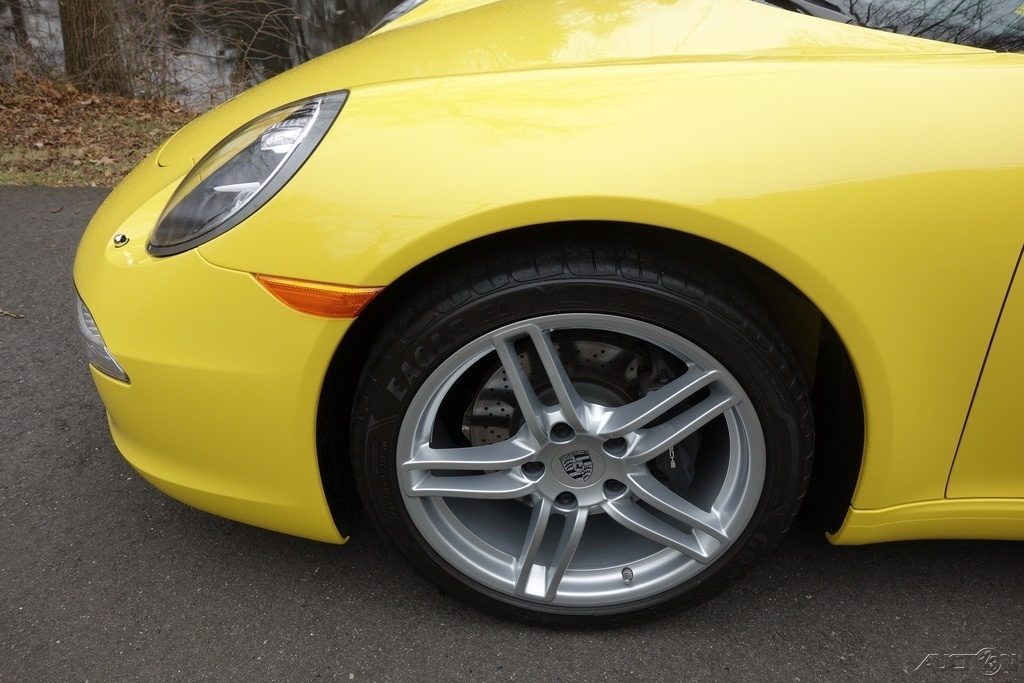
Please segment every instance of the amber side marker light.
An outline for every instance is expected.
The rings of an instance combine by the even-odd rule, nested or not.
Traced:
[[[317,316],[335,318],[355,318],[363,309],[383,288],[379,287],[357,287],[279,277],[260,274],[253,274],[256,280],[273,295],[283,303],[294,310]]]

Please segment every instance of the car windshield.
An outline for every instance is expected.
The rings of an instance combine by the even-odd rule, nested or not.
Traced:
[[[806,14],[881,30],[1005,52],[1024,52],[1024,0],[764,0],[769,4]]]

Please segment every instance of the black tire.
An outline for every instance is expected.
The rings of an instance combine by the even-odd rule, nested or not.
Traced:
[[[594,238],[593,233],[546,238],[536,236],[529,243],[506,241],[501,249],[479,254],[421,284],[378,335],[357,390],[352,419],[351,452],[357,488],[372,519],[416,569],[446,593],[499,616],[551,626],[592,627],[663,616],[706,600],[733,583],[778,543],[798,511],[810,477],[813,453],[813,426],[809,392],[798,365],[784,337],[746,283],[688,248],[680,252],[678,240],[639,249],[613,237]],[[641,319],[682,335],[713,354],[742,385],[757,411],[766,440],[767,466],[762,494],[750,523],[724,555],[694,578],[664,593],[640,601],[603,608],[567,608],[514,598],[485,587],[460,574],[427,545],[407,513],[397,477],[396,442],[403,415],[420,384],[446,357],[484,333],[525,318],[561,312],[611,313]]]

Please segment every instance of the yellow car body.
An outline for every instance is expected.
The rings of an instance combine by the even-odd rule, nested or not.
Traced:
[[[283,305],[253,277],[258,274],[361,287],[385,287],[457,245],[525,227],[573,221],[605,221],[627,231],[655,227],[692,235],[743,253],[793,286],[816,310],[794,305],[790,314],[809,331],[794,343],[813,370],[818,313],[835,329],[853,363],[864,412],[864,436],[855,492],[831,542],[849,544],[924,538],[1024,538],[1024,423],[1016,397],[1024,378],[1024,284],[1014,280],[1023,245],[1024,138],[1015,115],[1024,110],[1024,58],[823,21],[742,0],[522,0],[502,2],[431,0],[380,32],[260,85],[192,122],[152,154],[108,198],[84,234],[75,262],[74,283],[131,384],[93,371],[115,442],[128,461],[159,489],[197,508],[257,526],[328,542],[344,542],[325,495],[317,442],[317,413],[326,373],[353,320],[312,316]],[[350,92],[342,113],[313,156],[274,198],[241,225],[197,248],[165,259],[147,253],[147,239],[182,177],[225,135],[281,104],[342,88]],[[116,232],[129,238],[122,247],[111,242]]]

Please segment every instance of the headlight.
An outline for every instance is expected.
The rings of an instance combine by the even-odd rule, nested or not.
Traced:
[[[422,4],[427,0],[405,0],[391,10],[369,31],[368,35],[375,32],[384,26],[394,21]]]
[[[256,119],[229,136],[204,157],[185,178],[174,194],[149,239],[148,251],[155,256],[167,256],[191,249],[229,230],[252,215],[278,192],[303,165],[329,130],[347,98],[347,90],[305,100],[270,112]]]

